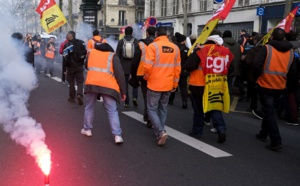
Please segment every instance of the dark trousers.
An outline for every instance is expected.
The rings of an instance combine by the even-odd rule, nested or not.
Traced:
[[[67,80],[69,84],[69,98],[74,99],[76,95],[80,95],[83,96],[83,88],[84,78],[83,71],[83,67],[79,67],[77,68],[67,68]],[[77,92],[76,94],[75,85],[75,81],[77,85]]]
[[[296,90],[294,91],[289,91],[285,92],[284,96],[285,104],[286,120],[290,121],[297,122],[298,112],[297,96],[297,92]]]
[[[273,95],[268,94],[258,89],[259,94],[259,98],[262,106],[262,110],[264,114],[263,120],[262,121],[260,134],[262,137],[266,137],[269,135],[272,144],[281,144],[281,137],[279,131],[279,130],[276,119],[274,105],[275,101],[280,95],[277,94]]]
[[[249,82],[248,80],[247,84],[248,92],[248,96],[250,97],[251,101],[250,106],[251,110],[255,110],[256,112],[257,108],[258,94],[257,92],[256,85],[254,82]]]
[[[44,73],[47,74],[48,74],[48,71],[51,76],[55,74],[53,74],[54,66],[54,59],[48,58],[46,58],[46,64],[44,69]]]
[[[188,96],[187,80],[187,76],[180,76],[180,79],[178,85],[180,89],[181,96],[182,102],[187,102]],[[169,101],[174,101],[175,97],[175,92],[172,92],[170,96]]]
[[[245,79],[244,76],[237,76],[236,79],[236,84],[239,90],[239,96],[243,96],[247,93],[246,92],[243,86],[244,86],[243,83]]]
[[[129,100],[130,102],[129,96],[129,92],[128,87],[129,89],[129,82],[128,84],[130,77],[130,75],[129,74],[125,74],[126,91],[126,97],[125,104],[129,105]],[[137,88],[133,88],[132,93],[133,98],[136,98],[137,100],[138,94],[138,90]]]
[[[147,85],[147,81],[142,78],[144,77],[138,77],[140,84],[141,89],[143,97],[144,105],[144,112],[143,117],[144,121],[149,121],[147,108],[147,88],[148,90]]]
[[[64,66],[63,62],[62,61],[62,82],[65,82],[66,80],[66,73],[65,75],[66,68],[65,70],[63,66]]]
[[[191,100],[194,113],[193,114],[193,124],[192,131],[193,133],[198,135],[202,135],[203,129],[204,119],[203,106],[202,102],[203,98],[202,98],[203,96],[195,95],[197,94],[192,93],[191,96]],[[204,86],[202,90],[202,95],[203,95],[204,90]]]

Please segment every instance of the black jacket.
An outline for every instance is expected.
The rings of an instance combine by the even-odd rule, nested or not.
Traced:
[[[188,58],[187,54],[189,50],[188,46],[187,48],[185,44],[177,43],[176,44],[180,50],[181,64],[181,72],[180,76],[189,76],[189,71],[186,70],[186,62]]]
[[[76,40],[75,39],[68,41],[64,46],[64,52],[63,65],[63,69],[70,68],[79,68],[83,67],[84,63],[83,62],[79,62],[76,60],[75,60],[73,51],[71,52],[67,52],[66,56],[65,53],[65,49],[67,49],[67,48],[72,46],[74,41]],[[84,44],[83,40],[82,43]]]
[[[253,72],[254,82],[256,82],[258,78],[262,75],[265,61],[265,59],[267,55],[267,49],[265,45],[264,47],[262,47],[256,56],[255,55],[253,66]],[[293,45],[290,43],[286,41],[281,41],[271,40],[268,44],[275,48],[277,50],[281,52],[286,52],[293,48]],[[295,61],[293,61],[288,72],[289,76],[292,77],[297,77],[297,67]],[[262,88],[262,86],[260,89],[269,94],[272,94],[279,91],[276,90],[271,90],[266,88]]]
[[[123,68],[124,74],[130,75],[129,74],[135,75],[132,72],[132,64],[138,64],[140,60],[141,56],[141,51],[138,44],[138,40],[135,39],[134,41],[134,45],[135,49],[134,58],[132,59],[124,59],[122,53],[124,51],[122,51],[124,43],[123,39],[119,40],[116,50],[116,54],[119,56],[121,64]],[[124,36],[124,38],[126,41],[130,41],[133,37],[134,36],[126,35],[128,36]]]
[[[31,48],[29,47],[29,43],[27,42],[23,43],[25,44],[25,57],[27,62],[33,65],[34,65],[34,55],[35,51],[33,43]]]

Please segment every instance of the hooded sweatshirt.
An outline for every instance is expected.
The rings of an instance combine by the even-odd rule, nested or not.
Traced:
[[[240,60],[241,60],[241,49],[239,43],[238,43],[231,37],[225,37],[227,38],[223,38],[224,42],[224,46],[228,48],[232,53],[234,56],[234,58],[230,66],[232,67],[229,67],[233,69],[233,72],[227,75],[230,76],[240,76],[242,72]]]

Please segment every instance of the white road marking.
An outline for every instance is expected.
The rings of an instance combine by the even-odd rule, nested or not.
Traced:
[[[238,102],[238,97],[233,97],[233,100],[230,107],[230,112],[236,111],[235,110],[236,107]]]
[[[194,148],[215,158],[217,158],[233,156],[233,155],[214,147],[210,145],[195,139],[187,135],[180,132],[169,127],[165,126],[165,128],[167,132],[168,135]],[[126,112],[121,112],[128,116],[133,118],[145,124],[145,123],[143,120],[143,116],[140,114],[134,111],[124,111]]]

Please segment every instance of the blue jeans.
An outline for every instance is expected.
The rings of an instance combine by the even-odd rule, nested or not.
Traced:
[[[169,97],[171,92],[158,92],[148,89],[147,92],[147,101],[148,115],[149,119],[153,125],[155,134],[158,138],[162,132],[166,130],[164,128],[167,116],[167,109]]]
[[[101,94],[101,95],[103,99],[104,107],[105,107],[107,112],[110,125],[112,132],[113,135],[117,135],[121,136],[122,131],[120,127],[120,122],[117,109],[117,103],[115,99],[110,96],[103,94]],[[88,94],[87,92],[85,96],[86,98],[86,103],[84,117],[84,128],[87,129],[92,129],[93,127],[94,113],[94,109],[98,93],[94,93],[90,92]]]
[[[202,96],[197,95],[192,93],[191,97],[192,105],[194,111],[193,118],[193,126],[192,131],[193,133],[201,136],[203,132],[204,119],[203,106],[202,100],[203,100]],[[226,128],[225,126],[225,122],[223,118],[222,111],[217,110],[213,110],[206,113],[206,115],[207,121],[210,117],[214,127],[219,133],[221,132],[225,132]]]
[[[272,143],[277,144],[281,144],[281,137],[279,131],[279,130],[276,119],[274,105],[275,100],[281,95],[279,95],[273,94],[275,95],[270,95],[265,93],[259,89],[259,96],[262,107],[262,112],[263,110],[264,115],[261,126],[261,130],[259,134],[263,137],[267,137],[269,135],[271,142]]]

